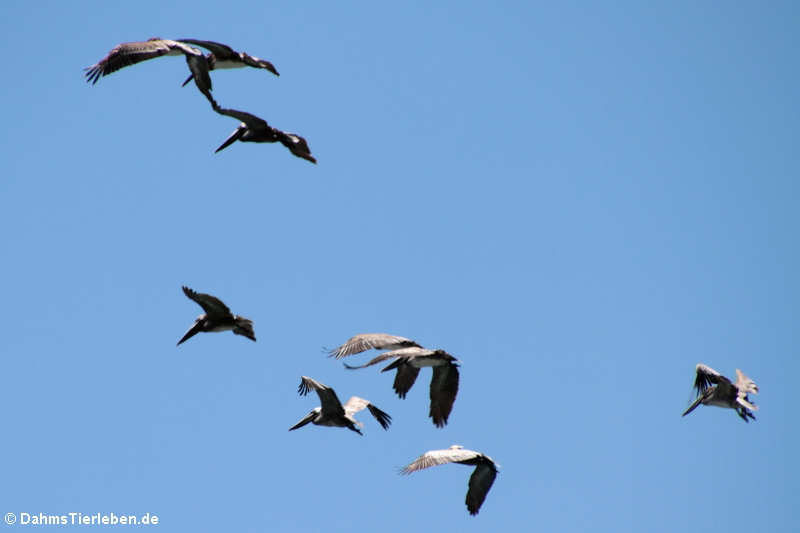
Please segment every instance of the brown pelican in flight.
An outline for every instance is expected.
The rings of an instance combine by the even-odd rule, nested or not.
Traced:
[[[434,450],[426,452],[408,465],[401,469],[400,473],[406,475],[416,471],[438,465],[450,463],[456,463],[476,466],[469,480],[466,502],[467,509],[471,515],[477,515],[497,475],[497,466],[491,458],[479,452],[464,449],[458,445],[453,445],[449,448],[444,450]]]
[[[206,97],[214,108],[218,105],[211,95],[212,85],[209,73],[210,68],[208,60],[200,50],[178,41],[158,38],[152,38],[146,41],[122,43],[114,47],[105,57],[95,64],[84,69],[87,81],[96,84],[100,77],[110,74],[124,67],[138,63],[149,59],[166,55],[184,55],[197,87]]]
[[[222,150],[237,140],[245,142],[266,142],[270,143],[279,142],[287,148],[296,156],[316,164],[316,159],[312,156],[306,140],[297,134],[284,132],[270,126],[265,120],[245,112],[231,109],[225,109],[215,106],[214,108],[218,113],[238,119],[241,123],[225,142],[216,149],[215,153]]]
[[[366,407],[384,429],[388,429],[391,422],[391,417],[366,400],[355,396],[351,397],[343,407],[333,389],[306,376],[302,376],[298,390],[299,394],[305,396],[312,390],[316,391],[320,399],[322,405],[313,409],[309,414],[288,430],[292,431],[310,423],[321,426],[344,427],[363,435],[356,426],[363,427],[363,423],[356,420],[353,415]]]
[[[210,53],[206,55],[209,70],[239,68],[248,66],[258,68],[265,69],[277,76],[280,75],[271,62],[249,55],[244,52],[238,52],[226,45],[211,41],[206,41],[191,39],[179,39],[180,42],[187,43],[207,49]],[[195,77],[193,72],[182,85],[184,86]]]
[[[736,369],[737,378],[736,383],[732,383],[727,377],[723,376],[713,369],[703,364],[697,364],[694,387],[698,396],[683,414],[684,417],[701,404],[734,409],[744,421],[748,423],[748,417],[755,420],[752,411],[759,409],[748,399],[748,393],[758,393],[758,386],[738,369]]]
[[[421,347],[415,341],[399,336],[392,335],[384,333],[367,333],[365,334],[358,334],[352,337],[339,347],[329,351],[329,356],[339,359],[350,355],[357,354],[372,349],[380,350],[385,349],[394,349],[410,347]]]
[[[430,387],[430,410],[429,414],[437,428],[446,425],[458,391],[459,375],[457,359],[443,350],[430,350],[415,345],[386,352],[359,366],[343,365],[349,369],[355,369],[364,368],[379,363],[388,359],[395,358],[393,362],[381,370],[384,372],[397,369],[393,387],[400,398],[404,398],[417,379],[420,369],[424,367],[432,367],[432,377]]]
[[[198,293],[184,285],[182,289],[185,295],[202,307],[205,313],[197,318],[194,324],[177,343],[178,346],[199,332],[216,332],[232,330],[234,334],[245,336],[252,341],[256,340],[254,333],[252,320],[237,315],[233,315],[230,310],[221,300],[208,294]]]

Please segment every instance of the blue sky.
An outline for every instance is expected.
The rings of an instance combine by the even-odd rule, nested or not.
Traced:
[[[158,514],[162,531],[632,531],[701,531],[709,528],[780,532],[798,531],[799,439],[792,384],[798,372],[798,111],[797,38],[800,10],[793,2],[536,3],[407,5],[237,2],[223,9],[203,0],[189,3],[4,3],[0,9],[0,39],[7,53],[0,169],[0,222],[3,232],[2,438],[1,512]],[[238,123],[213,112],[194,86],[180,87],[188,69],[181,58],[161,58],[119,71],[89,87],[81,71],[119,43],[154,37],[216,40],[274,62],[281,78],[253,69],[213,72],[214,96],[223,106],[247,111],[306,138],[319,165],[294,158],[283,146],[239,143],[213,154]],[[429,371],[401,401],[391,391],[392,377],[372,368],[351,373],[321,352],[358,332],[391,332],[452,353],[462,361],[460,392],[446,429],[436,429],[427,417]],[[367,398],[394,417],[388,432],[363,412],[364,434],[312,426],[286,431],[318,402],[295,393],[302,374],[332,386],[343,400],[354,394]],[[732,377],[739,367],[759,385],[757,422],[745,425],[732,411],[703,407],[682,419],[698,361]],[[396,470],[426,451],[457,444],[489,454],[503,467],[477,518],[468,516],[463,502],[471,469],[452,464],[401,478]],[[226,333],[199,335],[178,348],[174,345],[201,310],[181,293],[181,284],[219,296],[237,313],[254,319],[257,343]]]

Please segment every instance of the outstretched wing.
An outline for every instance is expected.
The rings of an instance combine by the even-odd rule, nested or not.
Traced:
[[[419,346],[415,341],[403,337],[382,333],[368,333],[356,335],[337,348],[329,351],[329,356],[339,359],[351,355],[363,352],[372,349],[393,349],[414,346]]]
[[[299,394],[305,396],[312,390],[316,391],[319,396],[323,413],[327,414],[345,416],[345,411],[334,390],[331,388],[307,376],[302,376],[298,391]]]
[[[84,69],[87,82],[96,83],[100,77],[105,76],[125,67],[153,58],[173,53],[180,52],[189,55],[203,55],[200,51],[182,43],[170,40],[153,38],[147,41],[122,43],[114,47],[105,57],[95,64]]]
[[[457,365],[451,363],[446,365],[433,367],[433,373],[430,388],[430,411],[429,415],[433,420],[436,427],[442,427],[446,425],[458,392],[459,380],[459,373]]]
[[[497,475],[497,470],[494,464],[490,461],[483,461],[478,463],[474,471],[470,477],[468,485],[468,491],[466,497],[466,505],[470,514],[474,515],[478,514],[479,510],[492,486]]]
[[[344,406],[345,414],[352,415],[366,408],[368,409],[373,416],[380,424],[384,429],[388,429],[388,427],[391,423],[391,416],[370,403],[369,401],[359,397],[353,396],[348,400]]]
[[[185,295],[200,305],[207,315],[211,318],[219,318],[231,316],[231,311],[222,301],[215,297],[207,294],[197,292],[183,285],[182,289]]]
[[[451,448],[440,450],[434,450],[426,452],[411,463],[401,469],[400,473],[406,475],[416,471],[439,465],[457,462],[463,462],[472,460],[483,455],[480,453],[457,446],[452,446]]]
[[[215,110],[217,113],[235,118],[242,122],[250,129],[256,130],[270,128],[269,124],[264,120],[254,115],[238,110],[216,107]]]

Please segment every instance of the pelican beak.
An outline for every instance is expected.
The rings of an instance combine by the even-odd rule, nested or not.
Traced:
[[[235,130],[223,143],[223,144],[218,147],[215,151],[215,154],[227,147],[231,144],[237,140],[244,134],[245,128],[240,127]]]

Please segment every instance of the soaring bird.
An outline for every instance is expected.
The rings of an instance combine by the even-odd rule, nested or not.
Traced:
[[[759,408],[748,399],[748,393],[758,393],[758,386],[738,369],[736,369],[737,380],[734,384],[726,377],[704,364],[697,364],[695,381],[694,386],[697,396],[693,403],[689,406],[682,416],[686,416],[701,404],[733,409],[747,423],[749,418],[756,420],[752,412]]]
[[[209,66],[209,70],[239,68],[247,66],[257,68],[265,69],[277,76],[280,75],[271,62],[249,55],[244,52],[237,52],[230,47],[224,44],[211,41],[207,41],[192,39],[179,39],[180,42],[187,43],[207,49],[210,53],[205,56]],[[191,74],[182,85],[184,86],[190,82],[195,74]]]
[[[421,347],[414,341],[404,337],[392,335],[384,333],[366,333],[364,334],[358,334],[352,337],[339,347],[329,351],[329,356],[339,359],[350,355],[357,354],[372,349],[380,350],[385,349],[394,349],[410,347]]]
[[[84,69],[87,82],[94,84],[102,77],[112,73],[124,67],[138,63],[149,59],[166,55],[184,55],[191,72],[191,77],[202,94],[207,98],[215,109],[218,105],[211,95],[212,84],[209,72],[210,68],[208,60],[200,50],[179,41],[156,38],[152,38],[146,41],[122,43],[114,47],[105,57],[95,64]]]
[[[231,109],[225,109],[215,106],[214,108],[217,113],[239,119],[241,123],[225,142],[216,149],[215,153],[222,150],[237,140],[244,142],[265,142],[270,143],[279,142],[289,149],[294,155],[316,164],[316,159],[312,156],[306,140],[297,134],[284,132],[270,126],[265,120],[245,112]]]
[[[342,406],[336,394],[333,389],[306,376],[302,376],[298,390],[299,394],[305,396],[312,390],[316,391],[320,399],[322,405],[313,409],[301,420],[288,430],[291,431],[299,428],[309,423],[322,426],[344,427],[363,435],[356,426],[363,427],[363,423],[356,420],[353,415],[366,407],[384,429],[388,429],[391,422],[391,416],[376,407],[367,400],[353,396]]]
[[[384,372],[397,369],[393,387],[400,398],[404,398],[417,379],[420,369],[426,367],[432,367],[432,377],[430,387],[430,410],[429,415],[436,427],[442,427],[446,425],[458,391],[459,375],[457,359],[443,350],[430,350],[415,345],[386,352],[359,366],[343,365],[349,369],[360,369],[379,363],[388,359],[395,358],[393,362],[381,370]]]
[[[255,342],[256,339],[254,333],[252,321],[239,315],[233,315],[228,307],[219,299],[208,294],[198,293],[184,285],[182,289],[185,295],[202,307],[205,313],[197,318],[194,324],[177,343],[178,346],[199,332],[216,332],[232,330],[234,334],[244,336]]]
[[[449,448],[442,450],[433,450],[425,453],[408,465],[401,469],[400,473],[406,475],[416,471],[438,465],[450,463],[456,463],[476,466],[469,480],[466,502],[467,509],[471,515],[477,515],[497,475],[497,466],[491,458],[481,453],[465,449],[459,445],[453,445]]]

